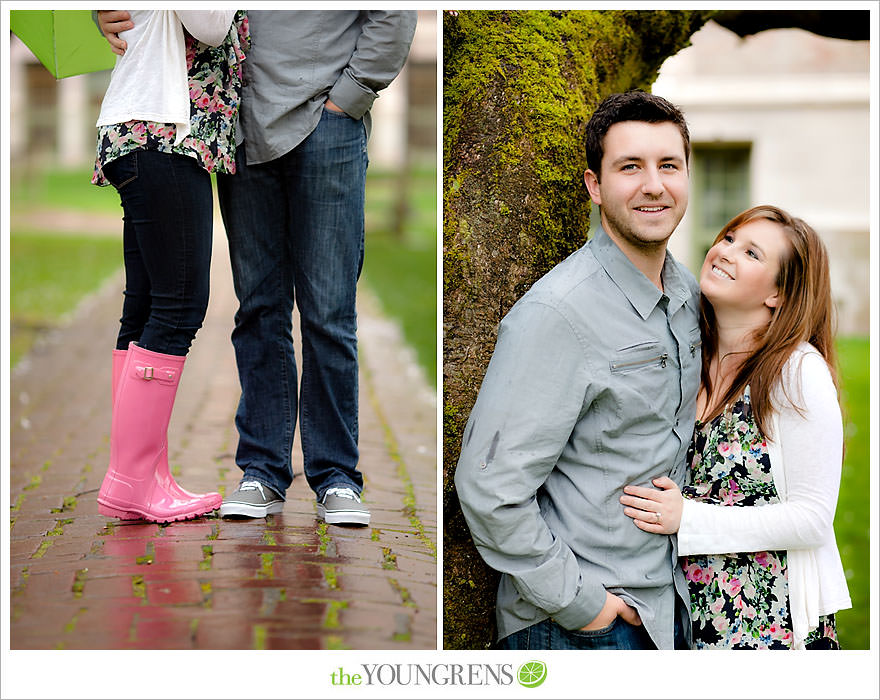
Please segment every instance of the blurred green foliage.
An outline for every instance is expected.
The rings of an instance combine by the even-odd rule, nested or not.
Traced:
[[[12,231],[10,243],[11,363],[13,367],[30,347],[37,332],[53,325],[64,314],[72,310],[83,296],[93,291],[122,265],[121,237],[24,230],[21,223],[28,212],[71,211],[119,216],[122,227],[118,196],[113,188],[90,185],[90,170],[30,172],[14,179],[11,187]],[[376,169],[368,171],[366,214],[366,244],[364,281],[375,292],[385,313],[399,323],[407,341],[413,348],[430,384],[436,388],[437,357],[437,216],[436,169],[423,167],[404,174]]]
[[[869,497],[872,492],[870,482],[870,381],[869,340],[864,337],[841,337],[838,341],[842,406],[845,424],[845,457],[835,523],[836,538],[845,570],[853,608],[838,613],[836,619],[842,649],[869,650],[870,614],[870,516]]]

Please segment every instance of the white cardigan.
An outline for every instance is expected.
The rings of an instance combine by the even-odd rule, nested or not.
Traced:
[[[117,59],[108,89],[105,94],[96,126],[111,125],[133,120],[140,120],[176,124],[176,146],[190,133],[190,101],[183,27],[196,39],[212,46],[221,45],[229,31],[236,10],[130,10],[134,28],[119,34],[127,43],[126,53]]]
[[[778,409],[772,417],[771,434],[767,439],[773,481],[780,499],[779,503],[757,507],[732,507],[703,503],[685,499],[678,537],[679,555],[787,550],[789,601],[794,637],[793,649],[802,649],[807,634],[818,626],[819,616],[852,607],[834,533],[833,525],[841,474],[843,436],[842,419],[836,391],[827,364],[815,348],[803,342],[792,354],[784,368],[782,380],[774,389],[774,404]]]

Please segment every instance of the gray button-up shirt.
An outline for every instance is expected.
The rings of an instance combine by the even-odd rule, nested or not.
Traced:
[[[687,587],[676,559],[675,538],[642,532],[624,513],[618,499],[625,484],[650,485],[652,479],[666,474],[682,486],[685,474],[685,455],[693,430],[700,368],[699,291],[695,278],[667,252],[662,274],[662,293],[629,260],[601,228],[590,241],[543,277],[513,306],[500,325],[495,349],[465,431],[455,482],[462,508],[479,552],[490,566],[502,573],[496,604],[499,638],[550,617],[568,629],[579,629],[593,620],[604,605],[607,589],[635,607],[658,648],[672,649],[676,591],[687,602]]]
[[[353,10],[295,11],[249,10],[248,15],[252,44],[244,63],[244,81],[237,133],[237,143],[245,142],[248,164],[268,162],[292,150],[308,136],[318,124],[325,101],[329,99],[355,119],[364,118],[369,130],[369,110],[379,91],[391,83],[404,65],[414,35],[417,11],[361,11]]]

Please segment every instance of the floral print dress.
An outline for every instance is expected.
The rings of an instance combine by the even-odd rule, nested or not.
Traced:
[[[690,593],[692,625],[695,649],[790,649],[793,642],[792,624],[790,615],[785,551],[757,552],[691,556],[681,558]],[[690,483],[682,490],[685,498],[732,507],[760,506],[780,502],[771,474],[767,442],[758,429],[751,410],[750,393],[748,386],[741,397],[716,418],[706,423],[697,422],[688,456],[691,473]],[[811,631],[805,642],[806,648],[839,649],[833,614],[821,617],[819,627]]]
[[[233,174],[235,170],[235,124],[241,97],[242,65],[250,40],[246,11],[237,11],[234,17],[230,31],[224,42],[216,47],[201,43],[184,30],[187,69],[189,81],[191,132],[175,147],[176,127],[172,124],[136,120],[98,127],[97,153],[92,183],[103,186],[110,184],[103,175],[102,166],[120,157],[137,150],[154,150],[166,153],[174,153],[195,158],[204,169],[210,172]]]

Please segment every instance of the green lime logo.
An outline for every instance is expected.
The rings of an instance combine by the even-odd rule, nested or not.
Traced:
[[[539,686],[545,681],[547,674],[547,669],[545,664],[540,661],[528,661],[520,666],[518,670],[518,681],[523,687],[530,688],[534,688]]]

